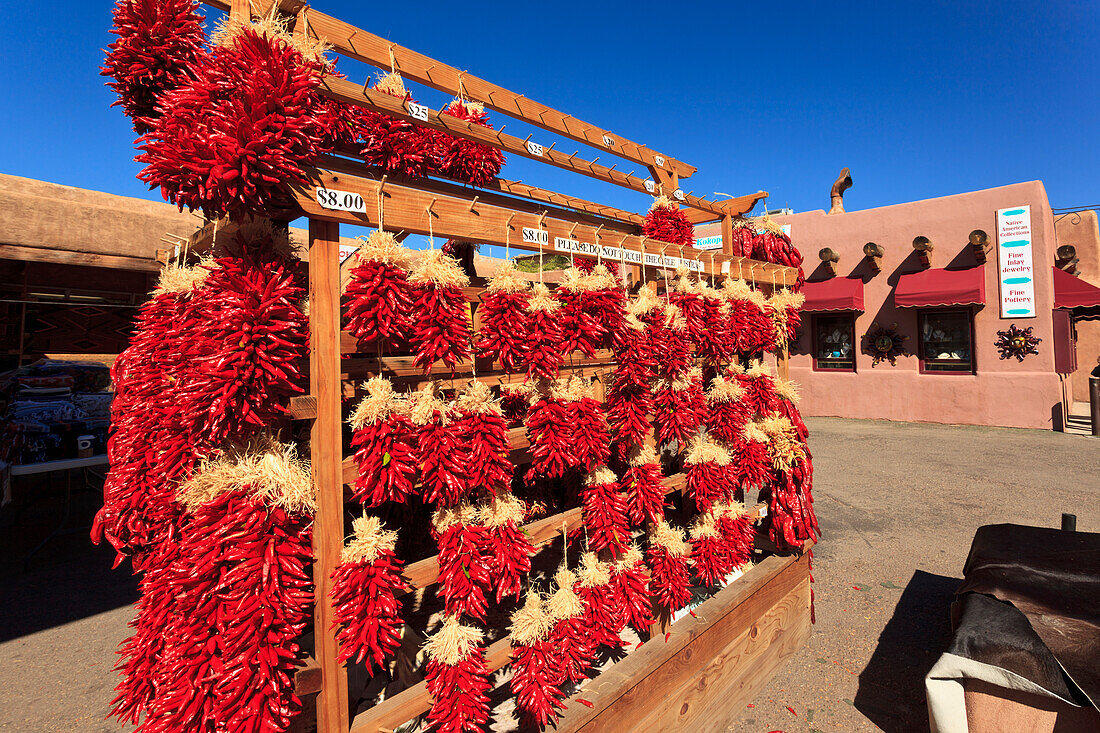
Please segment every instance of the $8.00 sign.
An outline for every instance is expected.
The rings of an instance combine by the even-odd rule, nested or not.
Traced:
[[[322,188],[316,188],[316,199],[319,205],[327,209],[359,213],[366,213],[365,202],[362,196],[355,193]]]

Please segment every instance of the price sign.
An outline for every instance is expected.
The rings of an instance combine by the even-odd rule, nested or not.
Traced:
[[[426,122],[429,118],[429,108],[411,101],[408,104],[408,110],[410,115],[415,119]]]
[[[544,153],[544,149],[542,145],[538,143],[531,141],[527,141],[526,146],[529,153],[536,156],[542,157]]]
[[[611,137],[607,135],[603,135],[602,139],[605,146],[609,148],[614,147],[615,141]]]
[[[319,205],[326,209],[359,213],[366,213],[365,201],[361,195],[355,193],[322,188],[317,188],[316,193],[316,199]]]
[[[682,201],[686,198],[682,190],[683,189],[676,189],[673,194],[674,198],[675,198],[679,201]]]
[[[536,244],[542,246],[548,245],[549,241],[548,231],[535,228],[524,227],[522,233],[523,242],[529,244]]]
[[[650,180],[644,181],[644,186],[647,192],[651,193],[651,194],[655,192],[655,185],[654,181]]]
[[[666,161],[662,156],[658,155],[654,158],[655,164],[659,167],[664,167]]]

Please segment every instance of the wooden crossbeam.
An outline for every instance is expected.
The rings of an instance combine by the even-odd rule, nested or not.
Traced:
[[[637,235],[603,232],[597,239],[597,228],[583,222],[575,215],[561,218],[514,210],[486,203],[471,204],[476,192],[471,188],[465,196],[443,196],[408,185],[386,182],[384,186],[379,179],[314,169],[309,171],[310,185],[294,186],[292,190],[303,213],[314,218],[372,227],[379,226],[377,202],[380,188],[385,192],[383,211],[385,223],[390,229],[503,246],[506,242],[515,249],[554,253],[555,238],[564,238],[658,256],[679,257],[702,262],[705,274],[720,274],[722,265],[730,262],[730,271],[752,272],[757,283],[793,286],[797,276],[794,268],[708,251],[674,245]],[[366,210],[362,214],[322,207],[317,200],[317,188],[343,191],[362,196]],[[546,245],[523,240],[523,229],[546,231]]]
[[[530,212],[568,212],[567,216],[577,216],[581,220],[613,230],[637,234],[645,218],[639,215],[550,191],[503,179],[496,179],[483,189],[474,189],[467,185],[444,179],[414,179],[395,174],[387,174],[387,180],[408,185],[415,188],[459,196],[478,196],[480,201],[497,204],[503,207]],[[317,164],[329,170],[371,177],[375,177],[378,171],[358,160],[322,155]]]
[[[692,166],[611,132],[561,112],[375,35],[310,8],[304,15],[308,35],[325,41],[336,52],[379,68],[396,71],[406,78],[446,93],[479,102],[491,109],[549,131],[608,152],[647,167],[655,166],[675,173],[681,178],[689,178],[697,169]],[[301,0],[265,0],[256,4],[254,15],[265,15],[275,3],[286,15],[295,15],[304,4]],[[230,10],[231,0],[204,0],[205,4],[226,11]]]
[[[488,145],[514,155],[534,160],[643,193],[653,193],[646,185],[646,179],[616,170],[565,152],[545,147],[531,148],[521,138],[424,107],[410,108],[412,103],[334,76],[327,76],[322,79],[319,91],[329,97],[350,104],[354,104],[423,126],[442,131],[457,137]],[[685,205],[722,215],[743,211],[729,212],[729,202],[709,202],[699,198],[685,195],[678,199]],[[665,190],[670,196],[673,191]]]

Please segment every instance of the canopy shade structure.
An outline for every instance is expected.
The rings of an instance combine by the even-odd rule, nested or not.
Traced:
[[[1054,307],[1059,308],[1073,309],[1076,315],[1100,315],[1100,288],[1093,285],[1056,267],[1053,270],[1054,296]]]
[[[801,310],[805,312],[844,311],[864,312],[864,300],[863,296],[864,286],[862,279],[856,278],[831,278],[823,281],[805,283],[802,292],[806,298]]]
[[[894,293],[895,303],[898,307],[941,307],[975,305],[985,305],[985,274],[982,266],[959,270],[932,269],[900,276]]]

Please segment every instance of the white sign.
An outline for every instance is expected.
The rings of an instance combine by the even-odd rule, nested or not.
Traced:
[[[654,157],[655,163],[658,167],[664,167],[666,161],[662,156],[658,155]]]
[[[541,246],[546,246],[549,242],[549,236],[547,231],[535,228],[523,227],[522,232],[523,242],[529,244],[537,244]]]
[[[655,191],[655,185],[654,181],[650,180],[644,180],[644,186],[647,192],[652,193]]]
[[[674,198],[682,202],[685,198],[685,195],[682,189],[677,188],[673,193]]]
[[[316,188],[316,199],[319,205],[327,209],[360,213],[366,213],[365,202],[362,196],[356,193],[320,188]]]
[[[1030,205],[997,210],[998,253],[1001,318],[1032,318],[1036,317]]]
[[[643,260],[641,252],[625,248],[602,245],[598,247],[593,244],[563,237],[554,237],[554,251],[579,254],[611,261],[620,261],[630,264],[641,265]],[[654,253],[645,253],[645,265],[649,267],[675,269],[683,266],[692,271],[702,271],[705,267],[701,260],[664,256]]]
[[[342,264],[357,251],[358,247],[354,245],[349,245],[339,244],[339,259],[341,264]]]
[[[782,232],[789,238],[791,237],[791,224],[785,224],[780,227]]]
[[[410,116],[421,121],[428,121],[429,117],[429,108],[425,106],[409,101],[407,105]]]
[[[542,145],[538,143],[531,141],[527,141],[526,146],[530,154],[537,156],[543,156],[544,150]]]
[[[695,248],[702,250],[714,250],[721,249],[722,245],[722,235],[715,235],[696,239]]]
[[[607,135],[603,135],[602,139],[605,146],[609,148],[613,147],[615,145],[615,141],[611,137]]]

